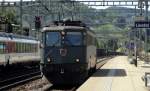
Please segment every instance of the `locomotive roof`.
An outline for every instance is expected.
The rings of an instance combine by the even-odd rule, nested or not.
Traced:
[[[48,27],[44,27],[41,32],[55,31],[70,30],[68,29],[75,30],[83,30],[83,32],[86,28],[85,27],[77,26],[52,26]]]

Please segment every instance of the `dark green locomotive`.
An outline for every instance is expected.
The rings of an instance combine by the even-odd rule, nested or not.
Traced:
[[[41,55],[42,53],[41,68],[42,72],[45,77],[49,81],[53,84],[79,84],[83,82],[89,74],[89,73],[93,72],[96,68],[96,49],[95,42],[96,40],[94,32],[92,31],[83,24],[82,22],[78,21],[62,21],[60,22],[55,22],[54,25],[53,25],[49,27],[44,27],[42,31],[42,41],[41,46],[42,50]]]

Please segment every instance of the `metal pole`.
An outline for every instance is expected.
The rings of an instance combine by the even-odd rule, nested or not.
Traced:
[[[134,29],[133,32],[134,30],[134,51],[135,61],[135,65],[137,68],[137,40],[136,36],[138,29]],[[136,5],[135,7],[135,17],[136,15]]]
[[[21,34],[23,34],[23,25],[22,23],[23,19],[22,21],[23,11],[22,4],[23,0],[20,0],[20,26]]]
[[[135,65],[137,68],[137,38],[136,37],[137,31],[138,30],[134,29],[134,54],[135,58],[134,56],[135,60]]]
[[[5,2],[5,0],[3,0],[2,3],[2,12],[0,13],[5,13],[4,6],[3,6]]]
[[[147,44],[148,46],[147,41],[148,43],[147,38],[148,38],[147,33],[148,29],[145,29],[145,48],[146,56],[146,60],[145,60],[147,63],[148,59],[148,52],[147,51],[148,47]],[[148,21],[148,9],[149,5],[148,7],[148,1],[145,1],[145,20]]]

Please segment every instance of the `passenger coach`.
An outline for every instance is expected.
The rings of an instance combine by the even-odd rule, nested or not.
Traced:
[[[29,63],[38,62],[40,59],[40,54],[38,49],[39,45],[39,41],[32,37],[26,36],[22,36],[9,33],[6,33],[0,32],[0,65],[5,65],[5,66],[7,65],[21,63]]]
[[[42,31],[42,45],[41,43],[42,53],[41,68],[42,72],[44,75],[51,83],[56,84],[79,84],[83,82],[88,75],[96,69],[96,49],[95,42],[96,40],[94,32],[92,31],[81,22],[79,21],[55,21],[53,26],[48,27],[44,27]]]

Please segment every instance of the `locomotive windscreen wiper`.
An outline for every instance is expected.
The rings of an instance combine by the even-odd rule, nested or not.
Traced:
[[[72,45],[72,42],[66,38],[65,40],[64,40],[66,45]]]
[[[59,38],[58,40],[51,46],[56,47],[60,40]]]

